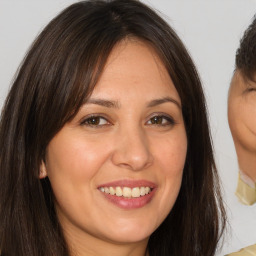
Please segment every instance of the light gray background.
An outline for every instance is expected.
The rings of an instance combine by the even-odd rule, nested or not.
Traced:
[[[214,144],[217,163],[222,180],[224,191],[224,198],[228,212],[230,226],[225,237],[223,247],[215,255],[223,255],[237,250],[242,247],[256,243],[256,206],[244,206],[239,203],[234,195],[236,185],[238,169],[235,152],[227,121],[227,98],[228,88],[234,67],[235,52],[239,44],[239,40],[256,12],[256,0],[157,0],[145,0],[142,1],[159,10],[161,14],[175,29],[189,50],[197,66],[202,79],[208,104],[212,134]],[[0,0],[0,108],[3,103],[15,72],[32,41],[42,28],[61,10],[68,5],[77,1],[68,0]]]

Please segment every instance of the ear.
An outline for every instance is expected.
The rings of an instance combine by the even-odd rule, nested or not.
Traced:
[[[46,177],[47,176],[47,172],[45,162],[42,160],[40,167],[40,171],[39,178],[42,179]]]

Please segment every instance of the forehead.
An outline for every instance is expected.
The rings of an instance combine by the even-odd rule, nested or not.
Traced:
[[[103,72],[107,70],[109,73],[113,72],[117,72],[121,74],[131,75],[138,76],[138,74],[144,75],[147,78],[150,74],[147,73],[149,68],[155,75],[158,73],[162,75],[166,75],[167,71],[162,61],[152,46],[144,42],[137,39],[126,39],[116,44],[109,56],[106,64],[105,69]]]
[[[152,46],[142,41],[135,39],[128,39],[120,42],[115,46],[109,56],[104,69],[98,82],[93,92],[93,94],[103,90],[113,93],[113,90],[118,90],[125,89],[127,93],[131,90],[145,91],[145,98],[149,93],[149,91],[153,89],[162,91],[162,93],[171,93],[179,99],[179,96],[177,92],[170,76],[162,61]]]
[[[229,96],[236,92],[238,93],[243,90],[247,87],[249,86],[248,83],[249,82],[245,80],[243,75],[242,74],[240,70],[236,70],[233,75],[233,76],[231,80],[229,91]]]
[[[230,88],[234,87],[243,88],[251,87],[251,86],[255,87],[256,85],[256,79],[254,79],[254,81],[251,80],[244,75],[241,70],[239,70],[239,69],[235,71],[231,81]]]

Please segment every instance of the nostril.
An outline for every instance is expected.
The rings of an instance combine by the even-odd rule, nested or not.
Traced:
[[[153,157],[147,145],[141,145],[140,146],[138,142],[134,143],[134,142],[129,143],[128,141],[127,145],[123,144],[116,148],[113,153],[112,158],[113,163],[116,165],[122,166],[123,168],[127,168],[135,171],[140,170],[146,168],[150,165],[151,165],[153,161]]]

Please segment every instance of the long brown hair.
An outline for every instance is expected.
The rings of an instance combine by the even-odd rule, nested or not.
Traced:
[[[91,0],[73,4],[62,12],[48,24],[35,41],[24,60],[7,98],[3,109],[0,126],[0,247],[3,254],[7,256],[66,256],[70,254],[54,209],[53,193],[48,179],[39,180],[39,168],[49,142],[65,123],[72,119],[95,86],[111,51],[116,44],[127,37],[135,37],[148,43],[154,48],[165,65],[180,96],[188,141],[188,149],[180,193],[172,210],[160,227],[151,236],[148,245],[150,256],[188,256],[213,256],[221,234],[225,225],[225,213],[223,209],[209,131],[204,97],[200,80],[195,67],[185,47],[172,28],[154,11],[137,0],[117,0],[111,1]]]

